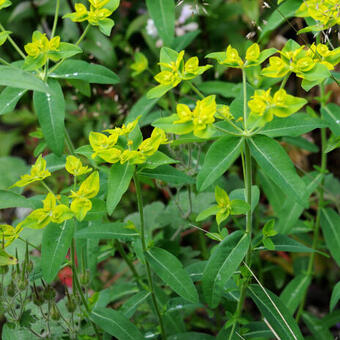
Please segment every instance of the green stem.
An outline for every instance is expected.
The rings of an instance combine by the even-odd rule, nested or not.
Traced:
[[[288,72],[286,76],[284,78],[280,86],[280,89],[283,89],[285,86],[288,80],[291,73],[292,72]]]
[[[7,66],[11,66],[11,64],[4,59],[0,57],[0,63],[1,63]]]
[[[325,152],[327,144],[326,128],[321,128],[321,171],[322,177],[319,188],[319,198],[316,217],[314,226],[312,246],[312,250],[317,250],[320,230],[320,221],[321,211],[324,205],[324,187],[325,175],[327,168],[327,153]],[[312,279],[313,275],[315,252],[310,253],[306,275]],[[296,315],[296,321],[299,322],[301,316],[305,306],[307,293],[307,290],[306,290]],[[320,85],[320,89],[321,107],[322,107],[326,104],[324,82]]]
[[[138,207],[140,218],[140,222],[141,238],[143,253],[146,254],[147,250],[145,235],[144,214],[143,207],[143,203],[140,184],[139,181],[138,176],[136,173],[132,176],[135,184],[137,199]],[[145,262],[148,281],[149,289],[150,290],[154,308],[156,312],[160,327],[161,331],[161,335],[163,340],[167,340],[166,335],[162,317],[160,311],[157,300],[154,288],[152,277],[151,268],[145,256]]]
[[[69,150],[70,154],[74,155],[75,151],[75,148],[68,132],[66,128],[65,129],[65,139],[67,147]]]
[[[89,24],[88,24],[80,37],[75,44],[75,45],[79,45],[85,37],[87,34],[89,30],[91,25]],[[55,71],[66,59],[67,58],[63,58],[55,65],[49,70],[49,73],[51,73]]]
[[[25,243],[26,243],[33,248],[39,251],[41,251],[41,248],[37,246],[36,246],[28,241],[24,239],[19,236],[18,239],[24,242]]]
[[[192,82],[188,81],[185,83],[189,84],[190,88],[202,99],[206,98],[205,97],[203,94]]]
[[[245,176],[245,191],[246,201],[251,208],[252,181],[252,168],[251,155],[247,139],[245,142],[244,155],[243,168]],[[233,324],[228,340],[232,340],[237,324],[237,319],[241,318],[242,311],[246,296],[246,292],[248,284],[248,280],[244,279],[242,282],[240,292],[240,296],[235,313],[234,318],[235,316],[235,321]],[[252,212],[250,208],[246,215],[246,233],[252,235]],[[250,245],[246,256],[245,263],[249,265],[251,261],[251,245]]]
[[[26,57],[25,55],[19,47],[11,37],[12,36],[8,36],[8,40],[16,51],[17,51],[22,58],[25,59]],[[5,29],[1,23],[0,25],[0,29],[3,33],[5,30]]]
[[[71,252],[72,272],[72,287],[74,292],[78,291],[79,295],[86,310],[89,315],[91,311],[88,304],[81,287],[79,280],[77,268],[75,261],[75,241],[76,240],[72,239],[71,248]],[[91,321],[91,323],[93,327],[96,334],[97,339],[99,340],[101,339],[100,334],[96,325],[96,324]]]
[[[248,118],[247,111],[247,85],[246,74],[245,69],[242,69],[242,74],[243,92],[243,114],[244,128],[247,132],[247,116]]]
[[[54,20],[51,34],[50,39],[54,39],[53,38],[55,35],[57,24],[59,16],[60,4],[60,0],[57,0],[56,5]]]

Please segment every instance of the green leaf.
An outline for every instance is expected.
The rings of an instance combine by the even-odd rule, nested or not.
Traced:
[[[282,3],[279,7],[272,12],[268,19],[266,19],[266,23],[263,25],[259,39],[260,41],[272,31],[276,29],[278,27],[286,20],[294,16],[296,11],[300,6],[302,1],[298,0],[286,0],[286,1]]]
[[[317,118],[312,118],[307,114],[301,113],[297,113],[293,115],[286,118],[281,118],[275,117],[271,122],[267,123],[260,133],[270,137],[293,136],[293,137],[298,136],[318,128],[326,127],[327,125],[325,122]]]
[[[158,100],[161,97],[165,94],[171,89],[174,87],[171,85],[161,85],[163,84],[156,86],[151,89],[147,92],[146,96],[149,100],[156,99]]]
[[[17,263],[17,259],[14,257],[10,255],[1,247],[0,250],[0,267],[2,266],[13,265]]]
[[[120,201],[123,195],[127,190],[131,181],[134,171],[134,166],[128,163],[122,164],[118,163],[112,165],[110,169],[108,181],[107,204],[107,211],[110,216]]]
[[[80,230],[75,233],[75,238],[80,239],[115,239],[130,240],[135,238],[139,236],[139,233],[135,229],[127,228],[127,224],[119,222],[111,223],[104,223],[100,221],[91,222],[89,227]]]
[[[18,102],[21,98],[27,91],[27,90],[20,89],[16,88],[8,87],[1,92],[0,97],[0,115],[11,112],[14,110]]]
[[[66,155],[58,156],[52,153],[51,153],[44,157],[44,160],[45,158],[47,164],[46,167],[50,172],[54,172],[65,168],[66,160]]]
[[[300,304],[311,282],[311,277],[304,274],[300,274],[290,281],[286,287],[285,287],[280,296],[281,301],[283,301],[285,305],[293,316],[297,308]]]
[[[51,283],[55,278],[59,271],[61,266],[66,258],[67,252],[71,244],[74,231],[74,220],[69,220],[60,225],[50,223],[43,231],[42,245],[41,254],[41,264],[42,274],[47,283]]]
[[[64,136],[65,102],[63,92],[59,82],[53,79],[51,79],[47,82],[52,94],[39,92],[34,92],[33,99],[34,108],[38,118],[45,139],[48,146],[55,154],[59,156],[63,153],[64,145]]]
[[[36,208],[35,203],[23,196],[11,191],[5,190],[0,190],[0,209],[14,208],[18,207],[35,209]]]
[[[271,238],[271,239],[275,245],[275,250],[277,251],[298,252],[310,253],[315,251],[313,249],[306,246],[301,243],[294,240],[284,235],[277,235]],[[260,246],[260,247],[255,248],[255,250],[264,250],[264,247]]]
[[[199,173],[197,179],[197,189],[201,191],[205,190],[208,186],[214,183],[218,178],[224,174],[232,164],[238,157],[240,153],[243,143],[243,138],[225,136],[215,141],[211,146],[206,154],[202,168]]]
[[[65,62],[49,75],[49,77],[55,78],[70,79],[76,79],[86,81],[90,83],[105,84],[110,84],[114,85],[119,83],[120,81],[119,77],[113,72],[104,66],[90,63],[80,60],[66,60]]]
[[[147,158],[147,160],[144,165],[144,168],[150,169],[154,169],[162,165],[178,163],[180,161],[177,161],[169,157],[165,154],[159,151]]]
[[[176,36],[172,44],[172,45],[175,50],[179,52],[179,51],[183,50],[190,45],[201,32],[200,28],[199,30],[198,28],[197,30],[189,32],[181,36]]]
[[[180,333],[173,335],[168,338],[170,340],[212,340],[216,338],[206,333],[191,332],[187,332],[185,333]]]
[[[143,96],[133,105],[126,119],[125,123],[131,122],[141,115],[143,117],[149,113],[159,100],[158,98],[150,99],[149,99],[145,96]]]
[[[223,289],[225,284],[235,272],[244,258],[248,250],[250,242],[250,238],[248,234],[244,234],[240,231],[236,231],[228,236],[216,247],[211,255],[203,273],[202,282],[202,288],[205,299],[211,308],[215,308],[218,304],[223,294]]]
[[[246,202],[243,200],[236,199],[231,201],[231,215],[235,215],[246,214],[250,209],[250,205]]]
[[[151,292],[145,291],[141,291],[126,301],[120,310],[127,318],[131,318],[134,314],[136,310],[139,305],[146,301],[151,294]]]
[[[255,185],[252,186],[251,195],[251,208],[253,212],[254,210],[258,204],[260,196],[260,192],[259,188]],[[245,189],[239,188],[241,189],[236,189],[231,192],[229,196],[231,200],[240,200],[245,201],[246,199]]]
[[[202,221],[206,219],[207,218],[212,215],[216,215],[219,211],[221,209],[218,205],[214,205],[204,210],[197,216],[196,221]]]
[[[265,318],[277,335],[279,339],[284,340],[303,340],[303,337],[299,328],[286,306],[282,302],[278,297],[267,289],[263,290],[259,285],[253,284],[248,287],[250,296],[255,303],[259,309],[261,313]]]
[[[241,90],[242,84],[238,84],[229,82],[217,81],[207,81],[198,85],[199,90],[203,92],[206,95],[218,94],[219,95],[226,98],[235,98],[240,94]]]
[[[321,225],[323,233],[325,238],[326,244],[332,256],[338,265],[340,265],[340,235],[339,231],[340,221],[340,216],[332,209],[328,208],[326,209],[322,209],[321,214]]]
[[[155,169],[144,169],[139,172],[139,175],[163,181],[167,183],[175,185],[192,184],[195,182],[193,178],[187,175],[183,172],[169,165],[163,165],[161,166],[160,166]]]
[[[306,191],[305,185],[301,178],[297,174],[291,160],[281,145],[276,141],[266,136],[262,136],[258,135],[251,139],[249,145],[250,143],[251,154],[259,165],[268,176],[279,186],[281,190],[287,194],[287,196],[295,200],[299,204],[303,206],[307,206]]]
[[[193,129],[193,125],[191,121],[189,122],[175,124],[173,123],[179,119],[177,115],[178,114],[173,114],[167,117],[163,117],[158,119],[152,123],[152,126],[157,127],[162,129],[168,133],[172,133],[181,135],[182,134],[186,134],[190,133]]]
[[[175,4],[174,0],[147,0],[146,3],[148,11],[155,24],[159,35],[162,39],[165,46],[170,46],[174,40],[175,26]]]
[[[334,338],[332,334],[324,323],[323,320],[321,320],[313,316],[306,312],[305,311],[302,315],[303,320],[312,334],[314,339],[323,340],[327,340],[332,339]]]
[[[130,322],[128,318],[121,313],[112,309],[106,308],[97,308],[90,313],[90,318],[94,323],[100,327],[106,332],[119,340],[144,340],[143,336],[134,324]]]
[[[322,117],[328,122],[329,126],[329,127],[336,136],[340,136],[340,107],[337,105],[333,103],[329,103],[328,105],[322,107],[321,109]]]
[[[330,311],[333,311],[336,305],[340,299],[340,280],[334,287],[332,291],[332,293],[330,301]]]
[[[51,91],[49,87],[41,80],[36,77],[31,73],[22,70],[13,66],[0,66],[0,85],[5,86],[22,89],[31,90],[47,93]]]
[[[182,263],[174,255],[163,249],[154,247],[148,250],[146,254],[146,258],[156,275],[160,277],[162,281],[175,291],[178,295],[185,299],[194,303],[196,303],[199,301],[198,296],[195,286],[192,281],[188,273],[184,269]]]

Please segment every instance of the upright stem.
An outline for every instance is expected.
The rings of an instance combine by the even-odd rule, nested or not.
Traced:
[[[251,155],[247,139],[245,142],[243,168],[245,176],[244,180],[245,184],[245,191],[246,201],[251,208],[252,182],[252,168]],[[248,284],[248,280],[243,280],[240,291],[240,296],[235,313],[235,321],[241,316],[244,303],[246,296],[246,292]],[[246,215],[246,233],[252,236],[252,210],[250,209]],[[250,245],[246,256],[245,263],[250,266],[251,258],[251,245]],[[237,322],[234,322],[228,340],[232,339],[236,328]]]
[[[187,83],[194,92],[202,99],[206,98],[205,97],[201,91],[192,83],[189,81],[187,81]]]
[[[50,39],[52,39],[55,35],[57,24],[59,16],[60,4],[60,0],[57,0],[56,5],[54,20],[51,34]]]
[[[246,74],[245,69],[242,69],[242,74],[243,92],[244,99],[243,102],[243,113],[244,127],[246,131],[247,129],[247,93]]]
[[[8,40],[16,51],[17,51],[22,58],[25,59],[26,57],[25,55],[19,47],[11,37],[12,36],[8,36]],[[5,29],[1,23],[0,25],[0,29],[3,33],[5,30]]]
[[[86,310],[89,315],[91,312],[88,303],[85,297],[80,284],[78,276],[78,271],[75,260],[75,241],[76,240],[72,239],[71,248],[71,253],[72,273],[72,287],[74,292],[78,291],[79,295]],[[101,339],[100,334],[96,325],[96,324],[91,321],[90,321],[94,329],[96,334],[96,338],[99,340]]]
[[[133,179],[135,184],[137,199],[138,207],[140,218],[140,222],[141,238],[143,253],[146,254],[147,250],[145,235],[144,214],[143,207],[143,203],[140,184],[138,178],[138,176],[135,172]],[[151,269],[149,263],[145,257],[145,261],[148,283],[151,294],[152,299],[154,308],[155,309],[160,326],[162,339],[166,340],[166,335],[162,318],[158,304],[154,288],[152,277]]]

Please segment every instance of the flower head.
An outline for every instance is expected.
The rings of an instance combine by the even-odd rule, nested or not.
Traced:
[[[70,155],[71,156],[67,156],[66,161],[65,169],[71,174],[75,176],[80,176],[87,173],[92,171],[92,169],[90,169],[86,166],[83,166],[80,159],[74,156]]]
[[[31,183],[38,181],[40,181],[50,176],[51,174],[46,168],[46,160],[42,158],[41,154],[37,159],[36,163],[32,166],[30,174],[26,174],[22,176],[21,175],[21,179],[11,186],[14,187],[23,187]]]
[[[12,2],[11,4],[11,1],[7,0],[0,0],[0,10],[8,7],[11,6]]]

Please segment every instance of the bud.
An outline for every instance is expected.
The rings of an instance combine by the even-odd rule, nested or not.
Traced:
[[[0,266],[0,274],[7,274],[8,270],[9,272],[9,267],[6,265],[2,266]]]
[[[67,310],[71,313],[72,313],[76,310],[77,306],[74,300],[70,297],[66,303]]]
[[[7,290],[7,292],[8,296],[12,297],[14,296],[16,292],[16,288],[14,283],[12,282],[8,285]]]
[[[23,291],[27,288],[28,282],[29,281],[25,278],[23,279],[22,279],[19,281],[18,286],[19,290]]]
[[[90,274],[88,270],[85,271],[85,272],[81,274],[79,280],[80,278],[80,283],[85,286],[88,285],[90,278]]]
[[[45,299],[50,301],[55,299],[56,295],[56,294],[55,290],[50,286],[46,286],[44,290],[43,295]]]
[[[51,307],[50,313],[51,319],[57,321],[59,320],[61,316],[60,317],[60,313],[55,303],[53,303]]]

